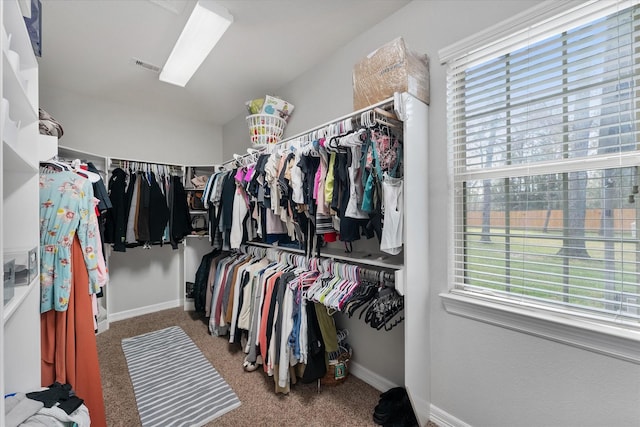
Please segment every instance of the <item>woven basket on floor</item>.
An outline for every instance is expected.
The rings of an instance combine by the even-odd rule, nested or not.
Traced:
[[[346,351],[342,351],[337,360],[330,360],[328,365],[326,374],[321,380],[321,384],[324,385],[332,386],[340,384],[345,381],[348,375],[348,364],[351,357],[350,353]]]

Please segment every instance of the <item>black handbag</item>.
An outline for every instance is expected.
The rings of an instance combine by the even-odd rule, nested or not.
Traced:
[[[197,232],[206,231],[208,230],[208,226],[207,215],[204,213],[200,214],[192,214],[191,219],[191,224],[193,231]]]

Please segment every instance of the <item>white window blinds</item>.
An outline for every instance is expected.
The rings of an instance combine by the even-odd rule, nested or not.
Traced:
[[[570,313],[607,318],[639,325],[640,305],[639,183],[640,57],[640,8],[637,1],[585,2],[554,17],[545,16],[540,22],[519,28],[516,33],[470,49],[454,51],[446,61],[448,65],[448,108],[449,142],[454,190],[453,276],[455,288],[472,293],[480,293]]]

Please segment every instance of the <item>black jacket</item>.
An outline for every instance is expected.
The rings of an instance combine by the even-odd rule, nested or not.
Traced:
[[[301,381],[305,383],[313,382],[323,377],[327,371],[325,347],[322,337],[322,335],[313,304],[308,304],[306,312],[307,312],[308,353],[306,366]]]
[[[125,171],[117,167],[113,172],[108,184],[109,190],[109,199],[111,200],[112,208],[108,210],[105,225],[105,243],[113,243],[113,251],[126,252],[126,247],[125,243],[126,237],[127,215],[127,203],[126,180],[127,175]]]
[[[186,193],[183,185],[179,176],[172,176],[170,184],[170,193],[169,197],[170,207],[170,242],[173,249],[178,249],[178,243],[182,241],[185,236],[191,234],[192,230],[189,209],[187,204]]]
[[[211,252],[206,254],[202,257],[201,262],[196,272],[194,284],[194,297],[195,311],[205,313],[207,283],[212,261],[214,258],[220,254],[220,250],[215,249]]]
[[[150,173],[149,205],[149,220],[148,224],[149,228],[149,240],[153,243],[162,242],[165,229],[169,219],[169,210],[166,199],[157,181],[154,173]]]

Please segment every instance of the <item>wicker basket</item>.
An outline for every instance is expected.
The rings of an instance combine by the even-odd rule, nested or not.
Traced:
[[[345,381],[349,373],[348,368],[348,364],[351,357],[350,353],[346,351],[342,351],[337,360],[330,360],[328,365],[326,374],[321,380],[321,385],[334,386],[340,384]]]
[[[281,139],[286,125],[286,121],[278,116],[266,114],[256,114],[245,117],[250,130],[251,142],[256,145],[277,144]]]

